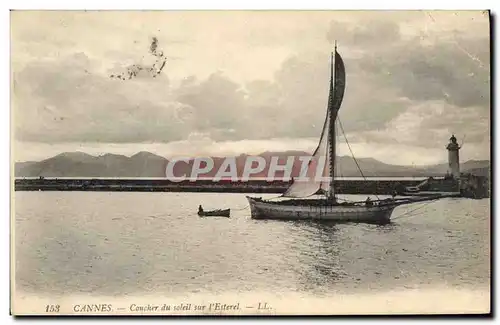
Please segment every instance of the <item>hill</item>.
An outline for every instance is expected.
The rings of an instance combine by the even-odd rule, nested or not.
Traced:
[[[67,152],[39,162],[19,162],[15,164],[15,177],[37,177],[41,176],[48,177],[165,177],[165,170],[169,161],[165,158],[148,152],[143,151],[129,157],[123,155],[109,154],[94,156],[80,152]],[[357,162],[363,172],[364,176],[394,177],[411,176],[443,176],[446,172],[447,164],[441,164],[422,167],[402,166],[386,164],[372,158],[358,158]],[[284,152],[265,152],[258,155],[266,161],[266,168],[253,176],[262,177],[267,176],[270,161],[275,157],[280,165],[285,165],[289,157],[293,157],[292,176],[296,177],[300,174],[301,162],[298,157],[307,156],[308,152],[296,151],[288,151]],[[362,176],[353,158],[348,156],[340,156],[337,161],[337,175],[342,176],[357,177]],[[463,172],[471,172],[478,175],[489,175],[491,163],[487,160],[470,160],[460,165]],[[187,162],[179,162],[174,165],[174,176],[191,175],[194,159]],[[213,177],[225,161],[227,157],[212,157],[215,166],[211,171],[198,176]],[[247,155],[243,154],[234,158],[235,164],[240,177],[247,161]],[[278,172],[275,176],[280,176],[284,172]],[[255,167],[256,163],[251,166]]]

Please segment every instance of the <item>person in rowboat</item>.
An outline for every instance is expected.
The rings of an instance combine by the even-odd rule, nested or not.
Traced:
[[[199,205],[198,212],[199,213],[203,213],[204,209],[203,211],[202,205]]]

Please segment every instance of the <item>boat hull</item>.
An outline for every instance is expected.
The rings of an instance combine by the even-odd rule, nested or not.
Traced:
[[[198,215],[201,217],[224,217],[229,218],[230,216],[230,209],[226,209],[227,210],[204,211],[200,212],[199,210]]]
[[[252,219],[296,220],[314,220],[323,221],[346,222],[381,223],[389,223],[392,213],[396,206],[392,205],[371,206],[359,205],[310,205],[300,204],[302,205],[277,204],[273,202],[269,202],[249,197],[247,197],[250,205]]]

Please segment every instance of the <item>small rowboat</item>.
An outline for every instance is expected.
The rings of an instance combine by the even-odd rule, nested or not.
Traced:
[[[201,217],[225,217],[229,218],[230,216],[230,209],[223,209],[225,210],[217,209],[219,210],[205,211],[198,211],[198,215]]]

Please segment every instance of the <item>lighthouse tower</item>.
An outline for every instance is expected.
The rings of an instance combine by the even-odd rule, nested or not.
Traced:
[[[452,176],[456,179],[460,178],[459,152],[459,151],[461,147],[458,145],[456,137],[453,134],[452,136],[449,143],[446,148],[447,148],[448,152],[448,169],[447,174]]]

